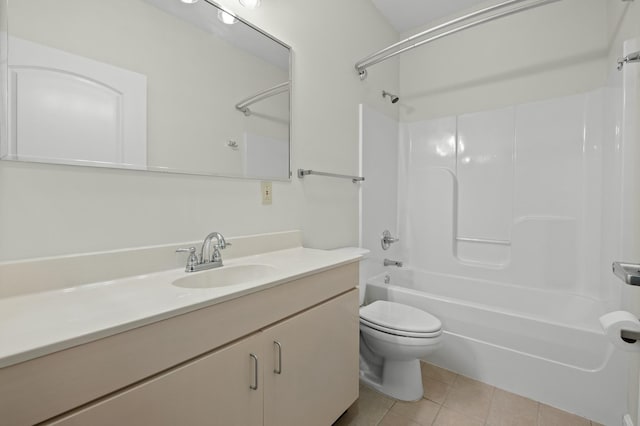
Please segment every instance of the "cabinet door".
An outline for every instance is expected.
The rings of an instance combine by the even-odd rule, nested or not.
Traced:
[[[266,349],[264,414],[266,426],[310,426],[315,425],[324,426],[332,424],[358,397],[359,366],[359,322],[357,289],[347,293],[264,330]]]
[[[56,425],[90,425],[95,426],[138,425],[215,425],[228,426],[232,425],[245,426],[262,424],[263,410],[262,356],[259,352],[265,345],[259,333],[204,356],[186,363],[158,376],[67,416],[49,423]],[[249,355],[254,354],[259,361],[256,384],[256,359]]]

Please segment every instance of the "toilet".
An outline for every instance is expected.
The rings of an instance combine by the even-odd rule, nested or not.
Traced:
[[[424,394],[420,364],[420,360],[437,349],[442,339],[442,323],[438,318],[420,309],[395,302],[380,300],[364,305],[366,289],[366,276],[368,271],[364,270],[361,261],[359,286],[360,292],[360,381],[384,394],[403,401],[416,401],[421,399]],[[363,256],[363,262],[367,261],[369,250],[356,247],[345,247],[333,250]]]
[[[442,324],[438,318],[420,309],[394,302],[378,300],[360,308],[360,380],[380,392],[397,399],[405,401],[415,401],[421,399],[424,393],[420,366],[420,359],[437,349],[441,342]]]

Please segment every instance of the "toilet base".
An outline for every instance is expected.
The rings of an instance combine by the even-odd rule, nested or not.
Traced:
[[[360,374],[360,381],[379,392],[398,400],[407,401],[417,401],[423,398],[424,390],[423,390],[420,361],[416,359],[405,361],[396,361],[387,359],[384,363],[381,376],[369,374]]]

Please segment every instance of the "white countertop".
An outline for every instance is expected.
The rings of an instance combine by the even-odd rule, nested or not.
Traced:
[[[0,299],[0,368],[8,366],[155,322],[177,315],[219,303],[358,260],[362,255],[352,251],[326,251],[300,247],[233,259],[224,262],[225,267],[246,264],[260,264],[273,266],[277,271],[267,277],[228,286],[200,289],[176,287],[171,283],[176,279],[194,274],[202,274],[210,271],[186,273],[183,268],[109,281],[88,284],[67,288]]]

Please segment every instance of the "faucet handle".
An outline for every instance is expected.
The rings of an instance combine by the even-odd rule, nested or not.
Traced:
[[[196,254],[196,249],[195,247],[191,247],[189,248],[180,248],[176,249],[176,253],[189,253],[189,258],[188,256],[187,264],[185,269],[188,273],[194,270],[195,266],[199,264],[199,260],[197,255]]]
[[[401,239],[393,237],[392,238],[390,231],[386,230],[385,230],[381,236],[381,245],[383,250],[388,250],[392,244],[397,242]]]
[[[214,247],[211,260],[213,262],[220,262],[222,261],[222,257],[220,251],[222,248],[220,244],[215,244]]]
[[[189,248],[180,248],[176,249],[175,253],[187,253],[194,254],[196,253],[196,249],[195,247],[191,247]]]
[[[232,246],[232,243],[225,240],[221,240],[223,241],[218,241],[218,243],[213,246],[215,248],[213,249],[222,250],[229,246]]]

